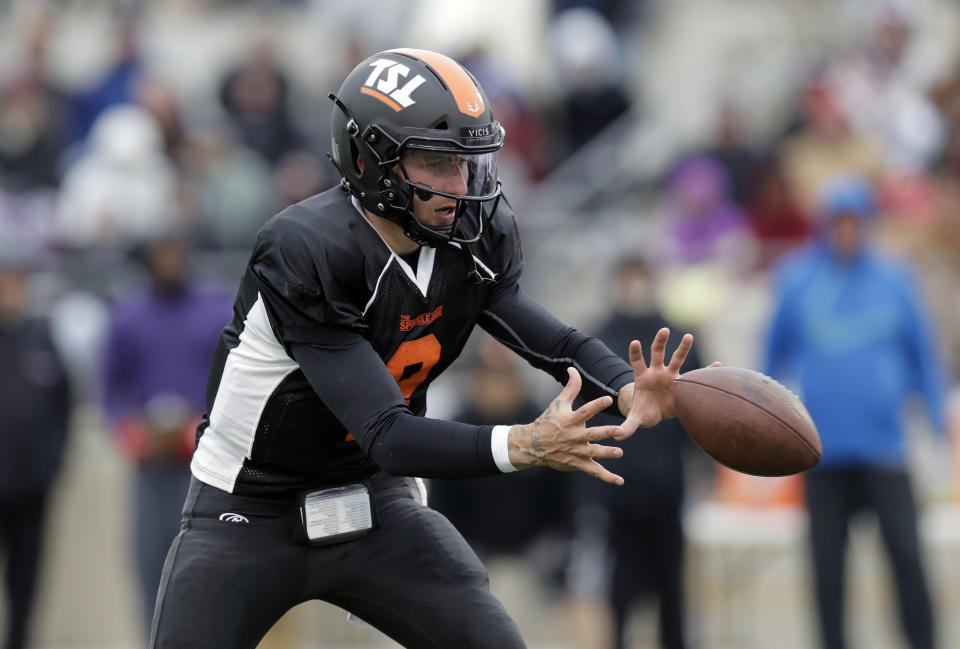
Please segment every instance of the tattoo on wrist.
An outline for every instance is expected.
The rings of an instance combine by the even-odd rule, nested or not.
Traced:
[[[537,454],[538,459],[543,456],[544,450],[540,441],[540,436],[539,423],[534,421],[533,428],[531,439],[531,445],[534,450]]]
[[[544,451],[540,438],[540,426],[543,415],[532,423],[523,425],[515,425],[511,428],[508,438],[508,449],[511,463],[519,469],[539,464],[539,460],[543,457]]]
[[[553,414],[561,411],[562,401],[558,398],[548,406],[546,411],[536,418],[534,422],[528,424],[512,426],[508,438],[508,451],[511,464],[518,469],[542,464],[547,452],[541,440],[541,427]]]

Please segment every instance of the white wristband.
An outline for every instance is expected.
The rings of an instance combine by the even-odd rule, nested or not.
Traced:
[[[493,426],[491,438],[491,448],[494,461],[501,472],[506,473],[518,471],[510,462],[509,457],[508,437],[511,426],[503,425]]]

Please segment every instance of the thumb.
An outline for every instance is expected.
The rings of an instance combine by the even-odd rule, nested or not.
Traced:
[[[569,367],[567,371],[569,379],[560,395],[560,399],[568,404],[572,403],[579,393],[582,386],[582,380],[579,374],[575,368]]]

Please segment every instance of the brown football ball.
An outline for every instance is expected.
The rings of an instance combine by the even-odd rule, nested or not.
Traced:
[[[682,374],[673,382],[672,391],[678,417],[688,433],[705,452],[719,462],[736,471],[759,476],[785,476],[809,470],[818,464],[822,455],[822,445],[815,425],[803,403],[786,387],[762,373],[738,367],[717,366],[703,368]]]

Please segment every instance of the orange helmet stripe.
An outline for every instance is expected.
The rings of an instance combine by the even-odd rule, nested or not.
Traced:
[[[430,51],[419,49],[402,48],[389,51],[406,55],[422,60],[432,68],[448,87],[453,95],[459,111],[473,117],[479,117],[485,110],[484,102],[475,82],[457,62],[447,56]]]
[[[371,96],[383,102],[389,106],[395,111],[399,111],[403,108],[399,104],[389,97],[374,89],[366,87],[361,88],[361,93]]]

